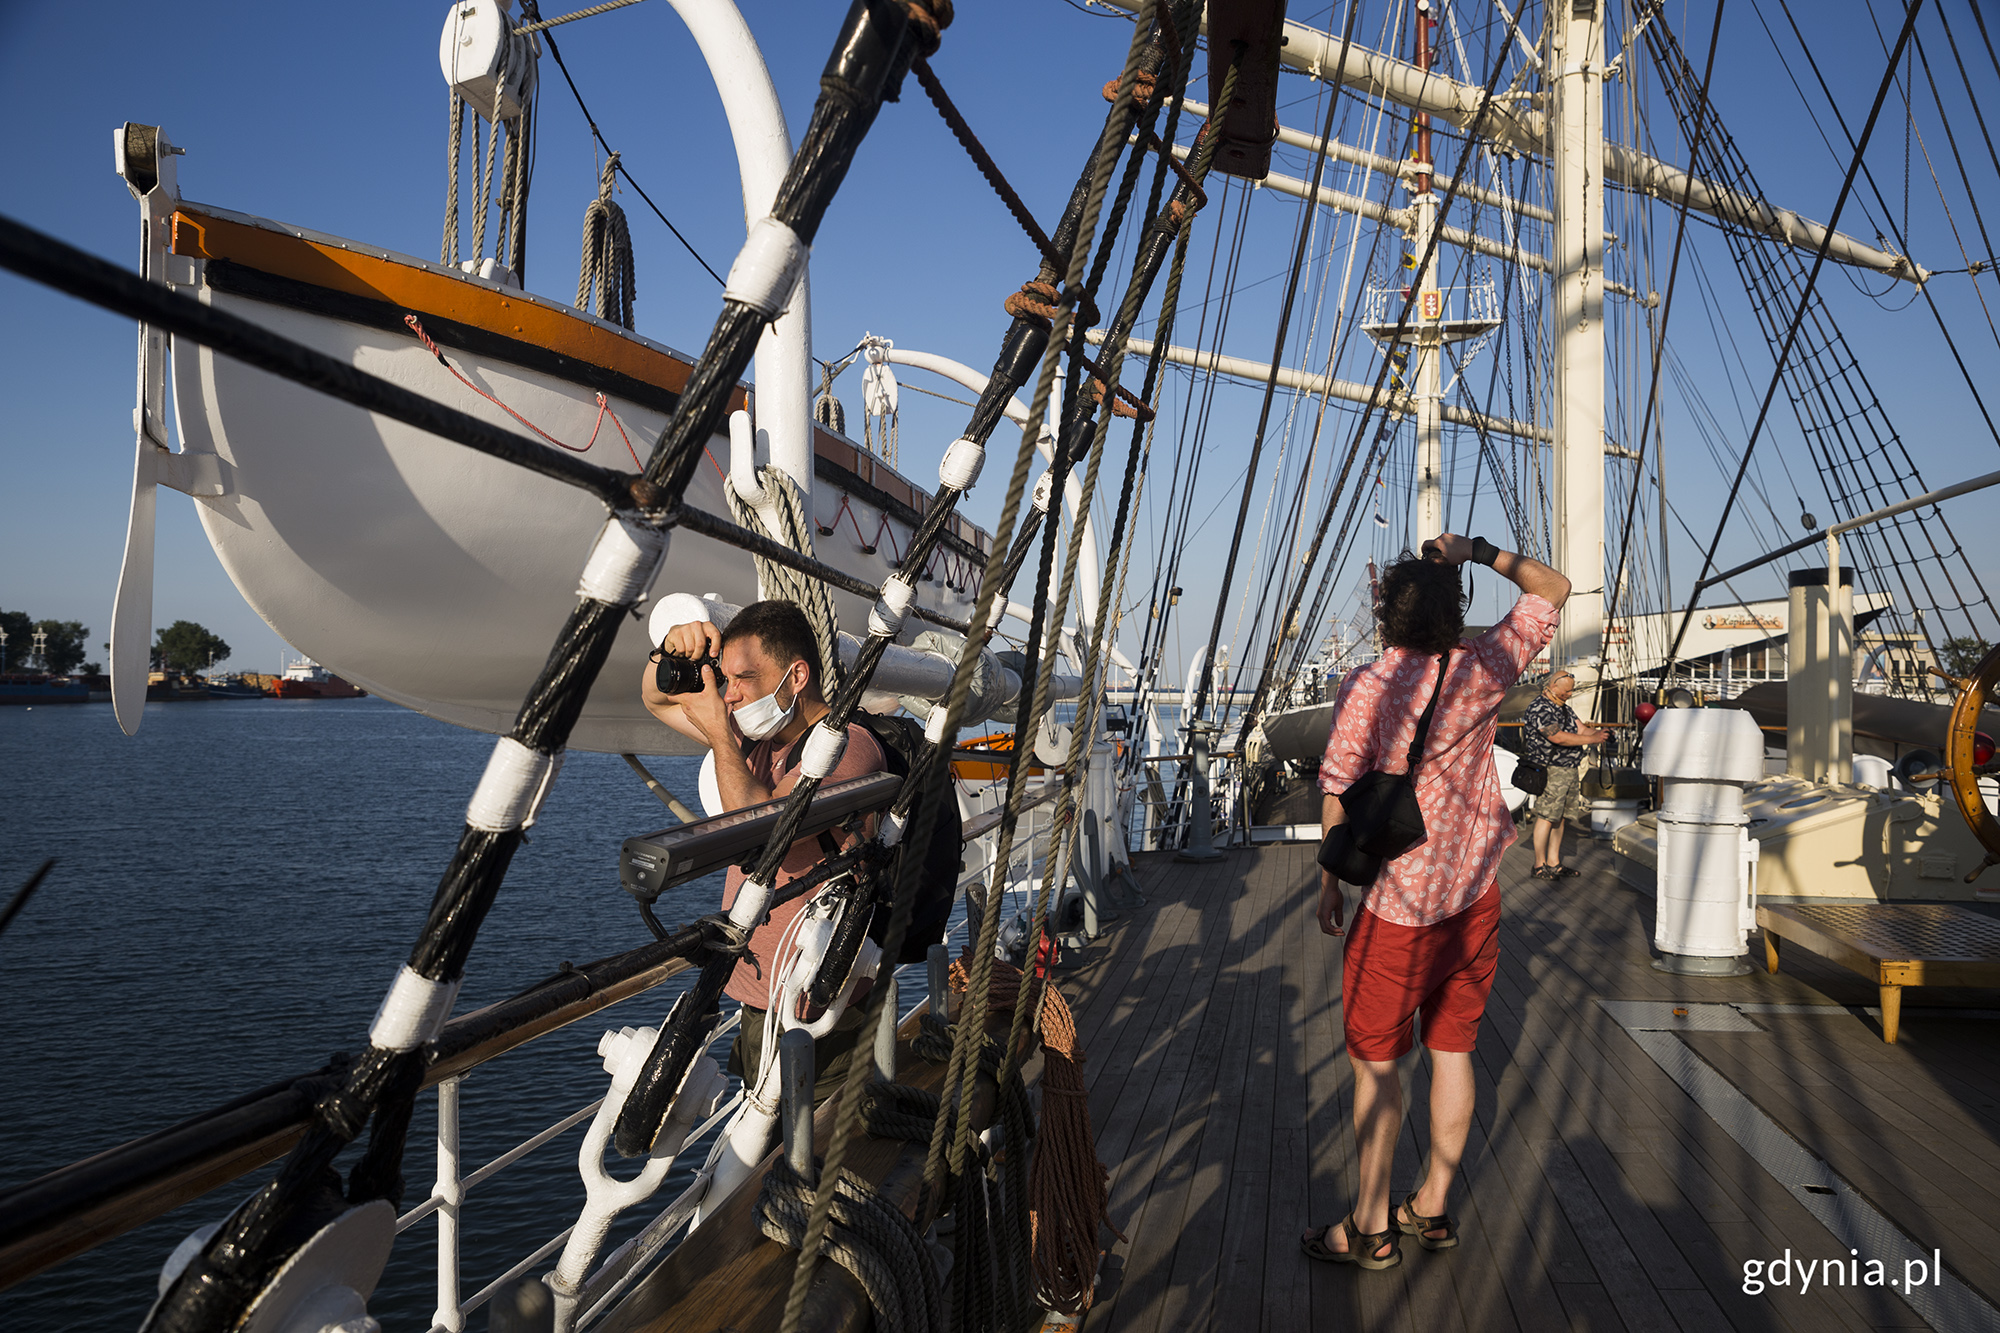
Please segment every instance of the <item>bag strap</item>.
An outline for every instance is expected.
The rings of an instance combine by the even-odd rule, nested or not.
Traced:
[[[1440,655],[1440,665],[1437,680],[1428,704],[1419,719],[1407,756],[1406,776],[1413,780],[1425,746],[1444,678],[1449,668],[1449,650]]]

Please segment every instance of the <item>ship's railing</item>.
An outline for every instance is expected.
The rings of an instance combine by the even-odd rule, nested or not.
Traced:
[[[345,1079],[345,1066],[335,1063],[253,1092],[215,1109],[0,1192],[0,1290],[172,1211],[283,1156],[309,1126],[315,1104]],[[472,1173],[463,1175],[457,1147],[457,1085],[464,1075],[540,1037],[657,988],[688,971],[700,931],[689,930],[562,973],[526,991],[450,1021],[430,1048],[425,1084],[440,1087],[440,1173],[430,1198],[399,1219],[399,1231],[437,1213],[440,1233],[438,1329],[463,1329],[464,1316],[562,1245],[561,1236],[464,1301],[458,1300],[460,1216],[465,1194],[590,1117],[596,1104],[574,1111]],[[1025,884],[1044,850],[1058,784],[1048,780],[1028,794],[1004,885]],[[993,870],[991,835],[999,820],[998,810],[975,811],[963,826],[966,842],[983,846],[984,856],[968,857],[960,888]],[[661,1245],[685,1222],[670,1210],[655,1223]],[[719,1040],[737,1019],[733,1012],[714,1035]],[[695,874],[707,874],[727,863],[727,856]],[[800,836],[818,832],[810,816]],[[598,1271],[621,1257],[615,1252]]]
[[[1501,319],[1500,300],[1494,280],[1488,278],[1465,285],[1430,289],[1437,293],[1439,306],[1435,314],[1412,308],[1411,325],[1424,321],[1453,325],[1497,325]],[[1363,327],[1372,330],[1397,326],[1404,303],[1410,300],[1411,288],[1400,283],[1370,283],[1364,297]]]
[[[468,1174],[461,1174],[459,1095],[462,1073],[437,1084],[437,1173],[430,1197],[398,1218],[398,1235],[434,1214],[437,1219],[437,1302],[431,1333],[462,1333],[470,1316],[512,1283],[533,1272],[565,1246],[573,1227],[564,1228],[467,1298],[462,1299],[461,1222],[465,1197],[475,1188],[591,1119],[602,1104],[602,1097],[574,1111]],[[1033,889],[1054,814],[1050,801],[1059,785],[1051,779],[1026,797],[1005,874],[994,874],[998,856],[997,840],[991,836],[1000,821],[1004,789],[998,784],[974,797],[975,812],[964,823],[965,846],[982,854],[967,859],[960,877],[960,892],[981,881],[996,886],[988,901],[996,910],[1005,905],[1007,893]],[[709,1175],[706,1166],[639,1234],[612,1250],[583,1282],[577,1304],[579,1330],[603,1315],[636,1277],[673,1242],[704,1201]],[[688,1135],[686,1152],[735,1114],[744,1099],[741,1088]],[[739,1027],[741,1011],[730,1011],[710,1034],[709,1049]],[[691,879],[705,872],[698,861],[685,875]],[[921,999],[898,1016],[905,1019],[925,1002]],[[898,981],[920,963],[896,969]],[[739,830],[721,831],[740,843]]]
[[[500,1291],[541,1264],[566,1243],[574,1227],[567,1227],[461,1302],[460,1219],[465,1197],[476,1187],[594,1116],[603,1103],[601,1096],[461,1178],[459,1090],[463,1075],[438,1083],[437,1175],[430,1197],[397,1219],[398,1236],[433,1213],[438,1219],[437,1258],[437,1307],[433,1317],[432,1333],[463,1333],[468,1316],[489,1302]],[[581,1305],[592,1314],[609,1296],[615,1296],[631,1273],[659,1250],[695,1212],[707,1182],[699,1175],[641,1235],[614,1251],[584,1287]],[[687,1136],[691,1146],[724,1122],[741,1106],[743,1095],[740,1089]],[[732,1011],[712,1033],[711,1045],[740,1026],[740,1011]]]
[[[1136,816],[1128,821],[1128,850],[1169,850],[1186,846],[1193,819],[1192,773],[1188,769],[1190,752],[1140,756],[1141,772],[1132,794]],[[1225,845],[1240,820],[1237,813],[1242,809],[1243,777],[1240,752],[1220,751],[1210,754],[1211,834],[1217,845]],[[1163,771],[1169,765],[1179,766],[1173,775]]]

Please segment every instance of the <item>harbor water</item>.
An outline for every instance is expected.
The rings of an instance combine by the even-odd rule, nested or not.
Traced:
[[[361,1049],[377,1004],[416,936],[493,741],[373,699],[149,704],[139,735],[125,738],[106,704],[0,709],[0,893],[12,893],[46,857],[58,864],[0,943],[0,1188],[8,1187]],[[675,822],[617,756],[572,753],[478,938],[456,1013],[500,1000],[559,970],[645,944],[651,938],[617,876],[621,839]],[[605,1027],[659,1024],[680,979],[504,1056],[462,1084],[462,1168],[468,1172],[601,1095],[607,1083],[594,1048]],[[161,1262],[192,1229],[219,1218],[271,1175],[267,1167],[0,1294],[0,1328],[16,1333],[136,1327],[154,1295]],[[462,1299],[570,1224],[582,1201],[576,1128],[469,1194],[462,1214]],[[421,1221],[402,1236],[370,1310],[392,1331],[429,1329],[436,1300],[435,1221]],[[420,1094],[405,1163],[405,1210],[427,1197],[435,1167],[435,1093]],[[664,896],[657,912],[670,927],[717,908],[720,875]],[[651,759],[654,774],[692,806],[698,759]],[[643,1207],[621,1221],[614,1244],[652,1215]]]

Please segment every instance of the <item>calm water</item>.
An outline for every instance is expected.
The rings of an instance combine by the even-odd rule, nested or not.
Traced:
[[[108,704],[0,709],[0,894],[10,894],[45,856],[60,862],[0,947],[0,1189],[322,1064],[331,1052],[360,1050],[377,1004],[416,934],[493,741],[373,700],[151,704],[137,738],[119,732]],[[572,754],[479,937],[457,1012],[514,994],[562,966],[619,953],[651,938],[616,876],[620,840],[674,822],[616,756]],[[657,1024],[673,998],[666,986],[543,1039],[477,1072],[463,1085],[463,1161],[468,1171],[602,1094],[606,1082],[594,1047],[604,1027]],[[153,1297],[160,1262],[191,1229],[220,1217],[269,1175],[268,1167],[0,1295],[0,1327],[14,1333],[136,1327]],[[468,1295],[571,1222],[584,1197],[575,1164],[579,1128],[473,1192],[464,1208],[463,1292]],[[435,1223],[421,1222],[403,1236],[370,1309],[392,1331],[428,1328],[435,1301]],[[427,1195],[435,1166],[435,1094],[421,1094],[406,1163],[407,1208]],[[674,925],[716,908],[720,875],[662,899],[660,917]],[[695,759],[658,759],[653,772],[693,805]],[[645,1220],[632,1215],[613,1242]]]

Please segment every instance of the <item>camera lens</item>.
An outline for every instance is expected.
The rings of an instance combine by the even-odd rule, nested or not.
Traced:
[[[683,695],[701,692],[706,687],[701,668],[714,660],[709,658],[693,659],[669,653],[661,656],[656,668],[655,687],[661,693],[667,695]]]

